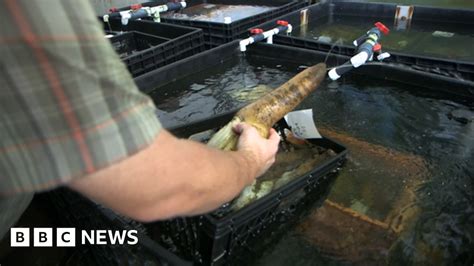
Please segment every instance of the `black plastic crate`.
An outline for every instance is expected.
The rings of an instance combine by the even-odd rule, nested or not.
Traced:
[[[44,194],[44,197],[49,199],[49,206],[53,206],[57,213],[59,227],[71,227],[76,228],[76,232],[79,230],[137,230],[138,244],[134,245],[79,245],[75,248],[71,250],[71,255],[60,265],[95,265],[99,266],[116,265],[155,265],[160,266],[191,265],[193,264],[178,257],[148,237],[145,227],[141,224],[137,222],[116,214],[112,211],[97,204],[77,193],[66,188],[60,188]]]
[[[232,42],[160,68],[136,78],[135,82],[142,92],[152,95],[161,87],[172,82],[182,79],[189,75],[201,72],[207,69],[217,68],[236,57],[244,56],[247,59],[258,58],[275,62],[277,60],[282,63],[288,62],[300,65],[311,65],[325,61],[329,67],[337,66],[349,60],[349,56],[341,55],[332,53],[328,55],[327,52],[275,44],[257,43],[250,45],[244,55],[239,51],[239,40]],[[382,79],[396,81],[401,83],[413,85],[419,87],[421,93],[441,93],[440,97],[453,98],[463,101],[470,101],[474,100],[474,82],[464,80],[460,80],[454,77],[446,76],[421,70],[414,66],[410,67],[401,64],[387,63],[371,62],[348,73],[347,77],[354,75],[359,75],[374,79]],[[408,57],[412,60],[417,60],[415,58]],[[164,97],[157,100],[166,100]],[[173,126],[165,123],[164,126]],[[436,60],[434,64],[439,64]]]
[[[155,36],[134,31],[129,31],[131,32],[126,32],[117,34],[110,38],[112,45],[121,58],[125,58],[131,56],[138,53],[142,51],[154,47],[169,40]]]
[[[236,264],[243,265],[248,261],[241,255],[250,251],[255,252],[261,251],[285,229],[290,227],[313,208],[318,206],[324,200],[339,169],[345,161],[347,152],[345,147],[327,138],[311,140],[311,143],[319,147],[333,150],[336,155],[325,160],[304,175],[298,177],[276,190],[239,210],[221,215],[222,208],[209,214],[187,218],[178,218],[166,221],[157,222],[146,225],[147,231],[150,237],[169,247],[181,257],[194,261],[199,264],[210,265]],[[193,134],[225,125],[233,117],[234,111],[219,116],[192,123],[170,130],[175,134],[181,137],[187,137]]]
[[[238,40],[152,71],[135,79],[135,82],[140,90],[148,94],[154,99],[156,104],[170,100],[170,94],[189,94],[193,91],[185,86],[180,86],[172,90],[161,88],[166,87],[171,88],[167,84],[175,83],[191,75],[200,76],[200,72],[208,70],[213,72],[240,62],[244,58],[249,62],[257,60],[261,63],[265,61],[272,65],[289,63],[298,66],[307,66],[326,61],[328,67],[339,65],[349,60],[348,56],[333,54],[329,55],[325,52],[274,44],[258,43],[250,45],[245,53],[240,52]],[[398,64],[371,62],[348,73],[343,78],[351,78],[355,76],[361,76],[372,79],[389,80],[412,85],[410,88],[415,89],[414,93],[452,99],[463,102],[474,100],[474,82],[462,80],[437,74]],[[161,121],[164,127],[176,127],[190,122],[194,119],[202,119],[211,117],[216,114],[203,111],[196,115],[180,111],[176,118],[171,116],[161,116]]]
[[[213,0],[209,1],[199,0],[197,1],[188,1],[188,8],[201,3],[213,4],[236,5],[257,5],[275,7],[273,10],[266,11],[256,15],[233,21],[228,24],[222,22],[200,21],[185,19],[171,18],[168,14],[164,14],[161,19],[163,22],[194,27],[202,29],[204,33],[205,43],[207,48],[212,48],[231,41],[241,38],[246,37],[250,27],[254,26],[287,13],[291,12],[308,5],[308,1],[298,0],[287,1],[283,0],[272,1],[264,0],[253,1],[245,0]]]
[[[330,187],[332,163],[322,165],[314,172],[282,188],[282,190],[270,195],[232,215],[219,219],[210,214],[191,218],[184,218],[147,225],[147,232],[152,238],[180,255],[204,264],[221,264],[234,263],[246,265],[237,259],[241,253],[260,250],[256,245],[269,243],[262,237],[269,234],[269,239],[283,230],[307,210],[312,206],[317,206],[319,199],[324,198],[325,189]],[[173,82],[193,73],[197,73],[213,67],[219,68],[232,57],[239,56],[250,58],[278,59],[281,63],[290,62],[303,65],[310,65],[326,60],[329,66],[339,64],[348,60],[347,56],[331,54],[329,56],[324,52],[286,46],[261,43],[251,44],[244,56],[240,51],[238,40],[160,68],[139,77],[134,80],[142,91],[149,93],[161,85]],[[348,73],[348,77],[352,75],[361,75],[365,78],[374,78],[392,80],[415,85],[421,90],[442,92],[448,95],[460,96],[469,100],[474,99],[474,90],[473,83],[433,74],[397,65],[380,63],[372,63]],[[210,123],[208,119],[168,129],[179,137],[186,137],[194,133],[224,124],[229,121],[234,112],[213,117]],[[321,145],[331,145],[340,146],[329,140],[321,140]],[[336,152],[339,148],[333,148]]]
[[[354,1],[332,0],[334,1],[324,1],[307,7],[264,23],[257,27],[267,30],[275,27],[276,20],[286,20],[295,27],[301,26],[303,18],[303,11],[307,13],[309,20],[329,20],[336,16],[346,16],[361,17],[362,15],[369,20],[374,20],[383,19],[393,21],[397,6],[398,5],[385,3],[366,3]],[[474,62],[462,60],[445,59],[440,57],[420,55],[411,53],[390,51],[391,57],[384,60],[384,62],[407,65],[415,69],[432,73],[469,81],[474,81]],[[474,10],[433,8],[435,7],[414,6],[413,23],[419,22],[424,23],[436,22],[437,23],[457,23],[469,25],[470,23],[474,28]],[[311,38],[297,37],[281,34],[274,36],[274,43],[279,44],[297,47],[349,56],[353,56],[357,49],[353,46],[337,44],[333,42],[329,43]],[[366,31],[362,30],[361,35]]]
[[[150,21],[131,21],[126,25],[122,25],[121,20],[111,20],[107,23],[104,23],[104,31],[115,34],[111,39],[113,44],[127,43],[124,39],[128,40],[132,39],[139,40],[136,47],[145,48],[122,57],[123,62],[126,64],[132,76],[136,77],[157,68],[201,52],[205,50],[202,30],[199,29],[164,23],[157,23]],[[120,46],[119,54],[128,54],[120,52],[125,48],[134,47],[131,41],[131,45]],[[133,32],[133,34],[120,34],[120,32]]]

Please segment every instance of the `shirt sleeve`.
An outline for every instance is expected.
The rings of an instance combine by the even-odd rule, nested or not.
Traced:
[[[0,100],[0,196],[48,189],[92,173],[130,156],[151,144],[159,132],[161,127],[155,113],[155,108],[149,97],[139,92],[126,68],[104,35],[102,28],[94,13],[89,1],[69,1],[51,0],[47,1],[7,0],[0,3]]]

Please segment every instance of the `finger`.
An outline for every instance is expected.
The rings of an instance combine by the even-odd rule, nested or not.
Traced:
[[[269,132],[269,136],[268,139],[273,143],[278,143],[280,141],[280,137],[276,131],[275,129],[271,128]]]
[[[243,122],[239,124],[240,134],[242,136],[253,136],[254,134],[258,134],[257,130],[251,125]]]
[[[240,135],[244,130],[244,125],[245,127],[244,123],[239,123],[235,125],[234,124],[233,130],[235,133]]]

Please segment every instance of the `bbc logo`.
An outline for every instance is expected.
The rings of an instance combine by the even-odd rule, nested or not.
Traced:
[[[54,237],[52,228],[33,228],[33,234],[30,238],[30,228],[11,228],[11,232],[10,237],[11,247],[28,247],[31,245],[30,240],[33,239],[33,247],[53,247],[53,239]],[[76,232],[75,228],[56,228],[56,247],[76,247]]]
[[[75,247],[76,245],[76,228],[56,228],[53,233],[53,228],[33,228],[33,235],[30,228],[11,228],[10,231],[11,247],[27,247],[31,246],[36,247],[53,247],[53,245],[57,247]],[[138,244],[138,230],[80,230],[77,235],[79,240],[77,244],[84,245],[125,245],[123,244],[134,245]],[[32,239],[34,243],[30,243]]]

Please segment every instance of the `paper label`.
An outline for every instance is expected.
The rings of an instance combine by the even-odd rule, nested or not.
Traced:
[[[289,113],[284,117],[287,123],[291,127],[292,133],[301,138],[309,139],[314,138],[323,138],[320,134],[317,129],[313,119],[313,109],[307,109],[303,110],[294,111]]]

